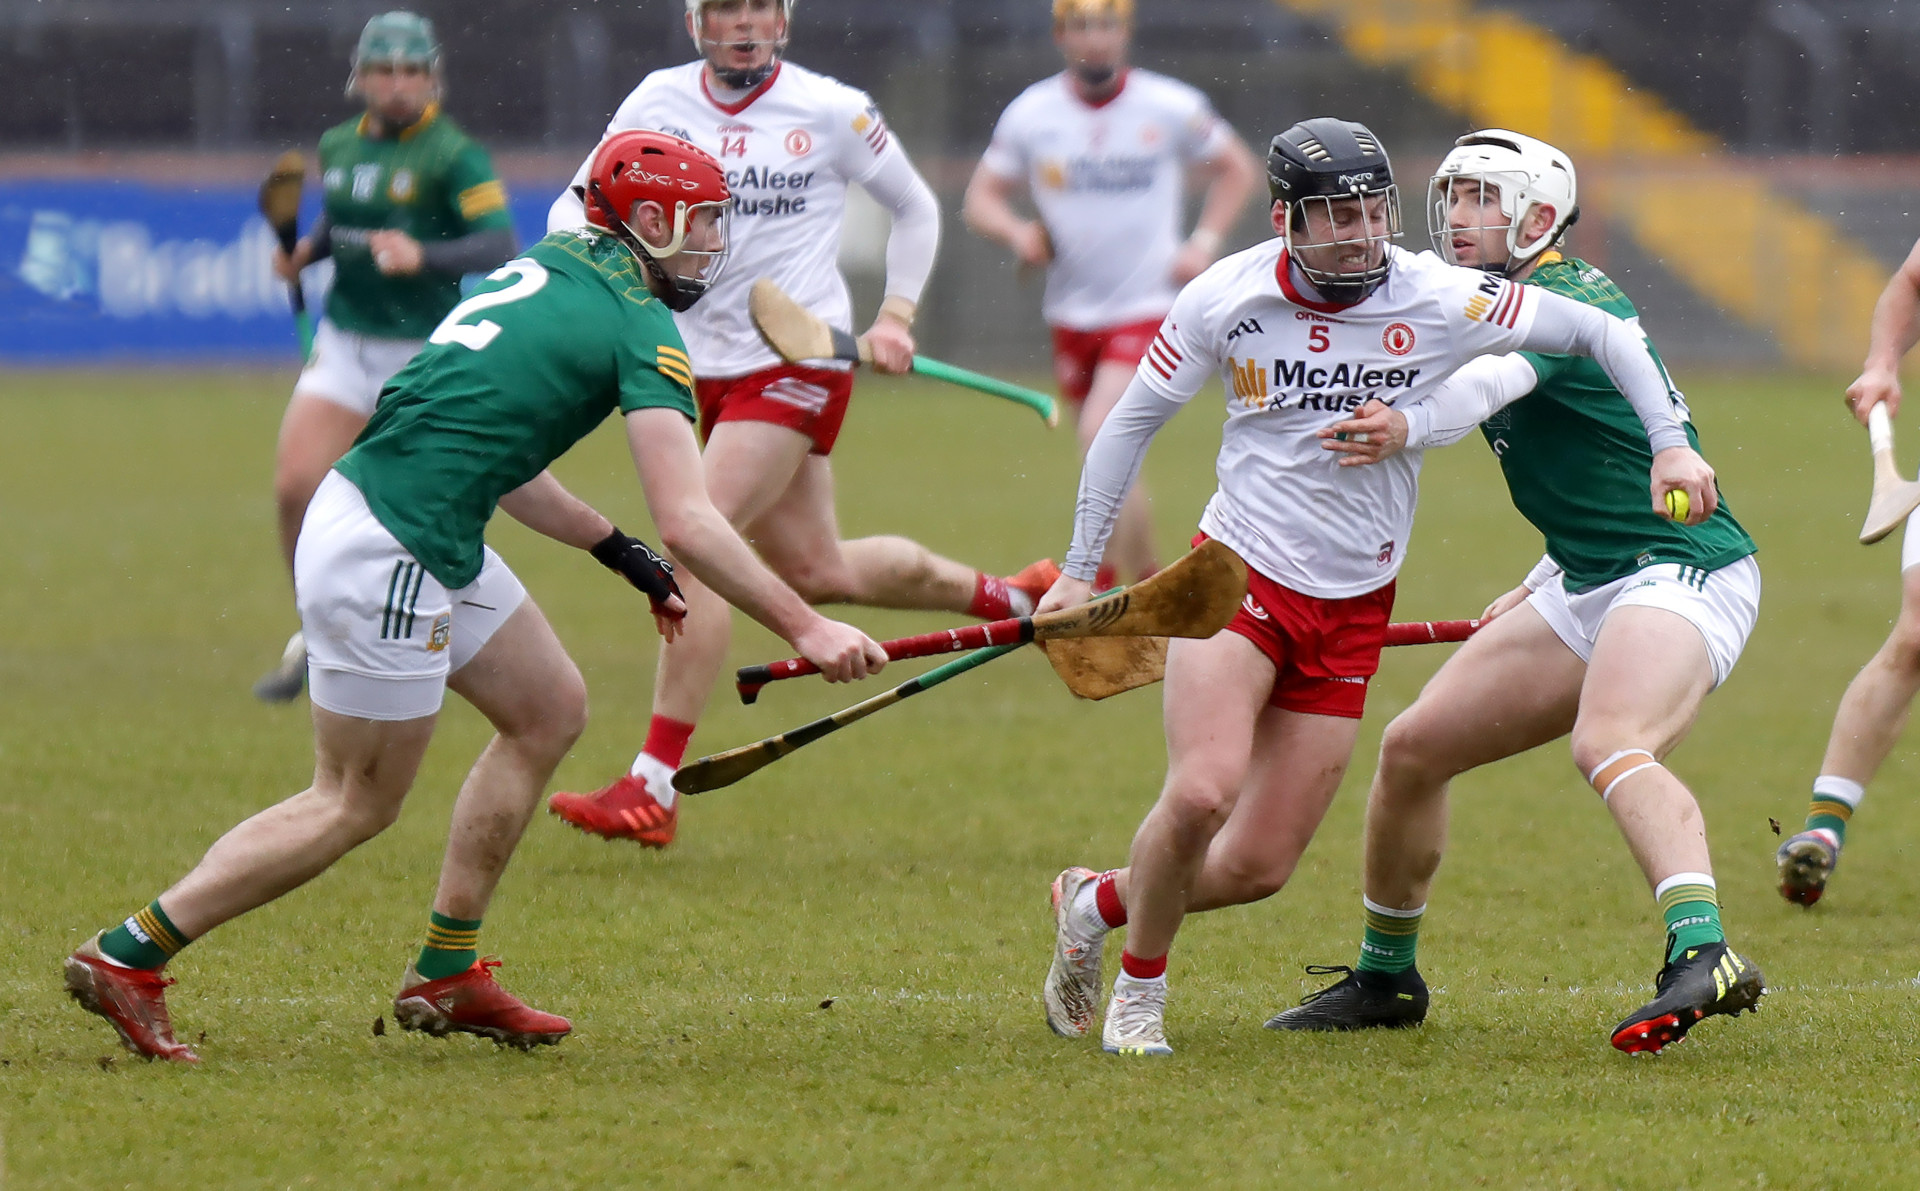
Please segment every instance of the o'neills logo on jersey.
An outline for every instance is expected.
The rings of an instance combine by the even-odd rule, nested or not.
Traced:
[[[1395,322],[1386,327],[1382,335],[1382,345],[1384,350],[1395,357],[1409,355],[1415,344],[1415,333],[1407,323]]]
[[[1522,287],[1489,274],[1477,287],[1476,292],[1468,301],[1464,311],[1466,317],[1474,321],[1482,321],[1512,329],[1516,326],[1518,314],[1524,301]]]

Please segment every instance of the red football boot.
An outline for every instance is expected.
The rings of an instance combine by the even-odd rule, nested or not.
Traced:
[[[1031,564],[1006,579],[1007,588],[1024,592],[1036,605],[1062,574],[1051,558],[1043,558]]]
[[[452,1032],[465,1032],[487,1037],[498,1043],[529,1051],[533,1046],[558,1044],[572,1029],[569,1020],[530,1008],[499,985],[490,973],[502,963],[486,956],[459,974],[423,982],[410,962],[394,1005],[395,1018],[403,1029],[423,1031],[437,1038]]]
[[[670,805],[663,805],[650,788],[656,783],[663,791],[670,787],[672,772],[665,764],[643,754],[640,760],[643,776],[627,775],[592,795],[559,792],[550,796],[549,811],[577,829],[611,840],[624,838],[651,848],[665,848],[675,839],[680,799],[676,796]]]
[[[101,936],[97,934],[68,956],[64,964],[65,985],[69,995],[89,1011],[104,1018],[113,1026],[127,1049],[146,1058],[191,1063],[201,1062],[191,1049],[174,1038],[169,1012],[164,999],[164,989],[175,982],[156,971],[122,967],[107,960],[97,945]]]

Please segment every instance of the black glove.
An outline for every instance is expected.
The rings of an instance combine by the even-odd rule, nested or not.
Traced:
[[[656,553],[642,540],[626,535],[616,528],[608,536],[590,549],[591,555],[605,566],[621,575],[635,588],[648,596],[653,612],[677,620],[684,616],[684,611],[672,612],[667,609],[667,600],[682,595],[673,577],[673,564]]]

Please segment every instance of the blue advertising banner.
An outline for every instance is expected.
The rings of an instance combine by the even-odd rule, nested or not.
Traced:
[[[286,287],[270,271],[275,237],[257,211],[254,188],[240,186],[194,187],[125,181],[0,181],[0,363],[127,363],[158,360],[207,361],[283,358],[298,351]],[[556,186],[515,197],[512,208],[523,244],[540,237]],[[306,276],[310,307],[320,309],[328,268],[324,262]],[[302,227],[318,213],[311,196]]]

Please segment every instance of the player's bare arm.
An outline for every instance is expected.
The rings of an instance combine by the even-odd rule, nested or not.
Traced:
[[[1043,267],[1053,260],[1053,245],[1044,225],[1037,219],[1024,218],[1015,208],[1013,201],[1023,188],[1018,180],[1002,176],[983,164],[976,166],[963,198],[962,215],[967,226],[979,236],[1007,247],[1022,266],[1033,268]]]
[[[1920,242],[1916,242],[1905,261],[1890,279],[1876,303],[1871,322],[1869,348],[1863,370],[1846,391],[1846,399],[1856,419],[1865,425],[1872,406],[1884,403],[1889,416],[1897,416],[1902,393],[1899,377],[1900,360],[1920,341]]]
[[[1238,134],[1230,134],[1225,149],[1194,169],[1195,179],[1205,186],[1206,194],[1195,228],[1181,247],[1174,264],[1174,281],[1183,285],[1212,264],[1261,177],[1261,166]]]
[[[784,639],[816,665],[831,682],[853,681],[881,671],[887,661],[884,651],[862,631],[819,615],[766,566],[711,503],[692,425],[673,410],[643,409],[626,415],[629,442],[638,474],[664,546],[723,598]]]

